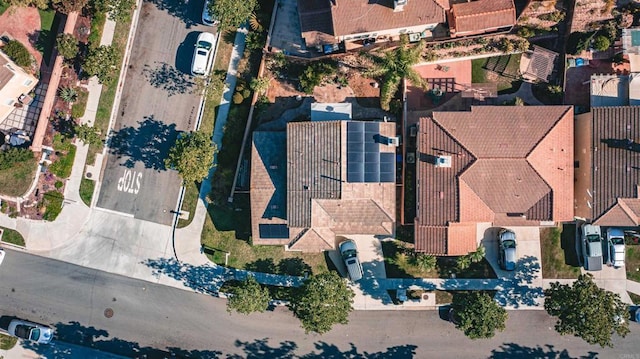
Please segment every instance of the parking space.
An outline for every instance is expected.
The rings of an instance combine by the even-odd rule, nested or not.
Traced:
[[[516,271],[508,271],[502,270],[498,264],[498,258],[499,252],[498,247],[497,234],[501,227],[479,226],[479,232],[481,232],[481,241],[485,248],[485,257],[492,267],[499,278],[513,279],[525,272],[533,276],[530,283],[539,282],[540,287],[542,284],[540,238],[540,231],[539,227],[507,227],[516,234],[517,246]]]
[[[384,265],[384,261],[381,244],[381,239],[377,238],[373,235],[348,235],[344,236],[339,236],[336,245],[336,249],[338,244],[344,240],[349,239],[354,240],[358,249],[358,256],[363,268],[364,275],[363,279],[382,279],[386,278],[386,273]],[[338,250],[327,251],[331,259],[335,265],[338,271],[343,277],[347,277],[347,270]]]
[[[203,31],[215,33],[215,28],[200,25],[204,0],[193,1],[188,3],[175,0],[160,2],[143,2],[117,114],[109,143],[109,148],[96,207],[125,214],[135,218],[163,224],[170,224],[173,216],[172,212],[176,207],[181,181],[177,173],[166,168],[164,162],[168,152],[180,132],[193,130],[197,119],[200,97],[190,70],[196,38]]]

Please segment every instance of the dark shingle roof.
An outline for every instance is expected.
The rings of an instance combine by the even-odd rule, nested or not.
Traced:
[[[302,227],[306,228],[311,226],[311,199],[341,199],[341,122],[313,122],[291,123],[287,125],[287,197],[288,219],[290,227]]]
[[[592,108],[593,126],[592,146],[593,150],[592,186],[593,192],[592,219],[597,219],[602,216],[617,203],[618,198],[638,198],[637,186],[640,185],[640,107],[630,106],[622,106],[620,107],[604,107]],[[615,219],[609,218],[610,222]]]

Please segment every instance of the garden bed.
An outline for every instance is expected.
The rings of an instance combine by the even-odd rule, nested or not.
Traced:
[[[24,247],[25,245],[25,241],[23,237],[20,233],[15,230],[10,229],[2,227],[0,227],[0,232],[2,232],[2,234],[1,238],[2,242],[10,243],[15,245]]]

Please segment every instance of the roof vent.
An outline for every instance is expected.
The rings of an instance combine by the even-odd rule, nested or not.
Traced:
[[[278,169],[278,165],[274,164],[273,164],[268,167],[272,170],[274,170]]]
[[[394,12],[398,12],[403,11],[404,6],[406,5],[408,0],[394,0]]]
[[[436,157],[435,166],[437,167],[441,167],[450,168],[452,165],[452,160],[451,156],[447,156],[441,155]]]

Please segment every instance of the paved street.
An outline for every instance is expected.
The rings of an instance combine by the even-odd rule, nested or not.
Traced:
[[[53,345],[81,345],[129,356],[146,354],[150,358],[159,358],[169,350],[185,357],[215,358],[235,355],[246,358],[382,357],[387,358],[459,358],[572,357],[633,358],[640,350],[640,325],[631,322],[631,332],[626,339],[614,338],[614,349],[591,346],[576,338],[559,336],[553,328],[553,320],[543,311],[510,311],[506,330],[491,340],[470,341],[435,311],[358,311],[351,314],[349,326],[339,326],[324,336],[306,335],[290,312],[282,307],[262,314],[247,315],[227,314],[224,300],[120,276],[9,250],[0,270],[0,316],[14,316],[55,325],[57,334]],[[28,348],[38,353],[48,352],[51,348],[30,344]],[[107,309],[114,311],[111,319],[104,316]],[[71,358],[75,356],[61,354],[52,358]]]
[[[194,1],[189,4],[176,0],[143,2],[121,99],[118,109],[97,203],[97,207],[119,212],[144,220],[170,225],[173,217],[172,212],[176,207],[181,180],[176,172],[165,168],[164,161],[171,146],[180,132],[193,130],[197,119],[200,96],[190,71],[195,42],[201,31],[215,32],[215,28],[199,24],[204,1]]]

